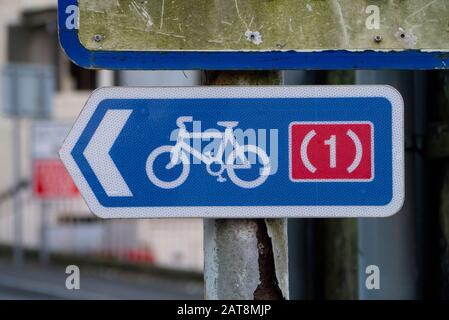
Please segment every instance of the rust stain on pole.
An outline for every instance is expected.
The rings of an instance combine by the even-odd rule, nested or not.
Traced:
[[[256,220],[258,230],[256,234],[257,238],[258,258],[259,267],[260,283],[254,293],[254,300],[281,300],[285,299],[280,288],[276,273],[273,250],[272,240],[268,234],[267,226],[265,220],[261,219]]]

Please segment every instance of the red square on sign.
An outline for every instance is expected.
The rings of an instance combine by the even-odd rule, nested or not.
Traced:
[[[321,181],[372,181],[374,177],[374,128],[372,122],[295,122],[290,124],[289,137],[290,141],[290,177],[292,181],[312,182]]]

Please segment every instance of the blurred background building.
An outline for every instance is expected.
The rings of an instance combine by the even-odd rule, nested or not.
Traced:
[[[2,82],[0,129],[0,245],[11,246],[14,240],[14,196],[20,197],[21,204],[23,245],[26,249],[38,250],[42,239],[42,209],[48,211],[47,241],[50,252],[108,258],[115,260],[198,272],[202,272],[202,220],[115,220],[105,221],[97,219],[91,214],[84,202],[79,196],[46,201],[45,207],[33,194],[32,148],[39,147],[32,145],[42,143],[32,137],[32,124],[41,120],[31,117],[15,120],[6,110],[11,102],[8,83],[12,81],[8,70],[17,70],[19,79],[23,70],[38,66],[51,70],[51,77],[53,77],[54,90],[51,94],[51,111],[49,115],[40,116],[56,124],[61,123],[72,124],[92,91],[97,87],[120,85],[195,85],[199,83],[199,75],[193,72],[124,72],[98,71],[84,70],[71,63],[60,48],[57,29],[56,0],[1,0],[0,5],[0,66]],[[17,82],[20,96],[32,95],[33,90],[39,90],[39,81],[26,80]],[[20,180],[14,179],[13,164],[14,148],[20,148]],[[14,126],[20,126],[20,143],[14,139]],[[32,99],[24,103],[33,103]]]

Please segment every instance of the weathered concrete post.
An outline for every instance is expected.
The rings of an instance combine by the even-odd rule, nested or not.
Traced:
[[[287,219],[204,219],[204,265],[205,299],[235,299],[276,300],[289,298],[288,281]],[[282,77],[280,72],[248,72],[232,71],[230,72],[205,72],[203,81],[204,85],[278,85],[282,83]]]

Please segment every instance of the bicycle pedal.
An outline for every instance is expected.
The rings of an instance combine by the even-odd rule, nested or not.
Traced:
[[[217,182],[223,183],[227,181],[227,179],[223,177],[218,177],[217,180]]]

